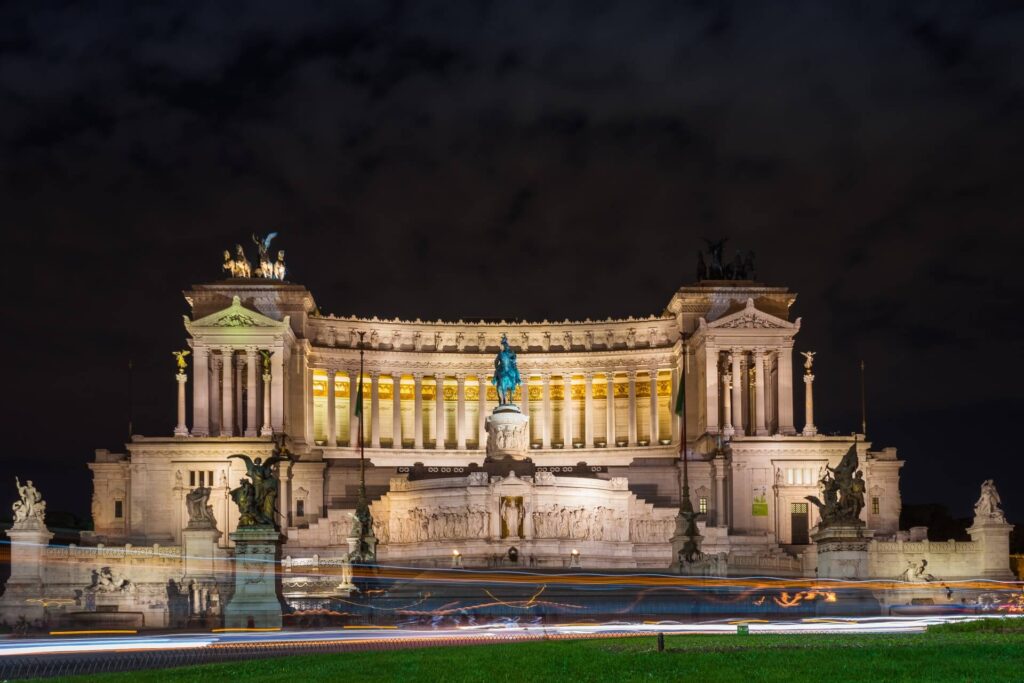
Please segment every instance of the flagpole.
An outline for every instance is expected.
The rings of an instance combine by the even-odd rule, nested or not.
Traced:
[[[360,473],[359,497],[358,504],[361,510],[366,504],[365,469],[364,438],[363,437],[364,419],[362,401],[362,396],[364,364],[364,353],[363,342],[365,331],[358,331],[359,340],[358,344],[360,362],[358,379],[359,385],[356,396],[359,402],[358,411],[359,418],[357,439],[359,447]]]

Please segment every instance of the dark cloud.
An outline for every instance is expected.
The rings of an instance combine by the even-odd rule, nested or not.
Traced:
[[[170,349],[181,345],[182,287],[219,276],[220,250],[256,231],[280,230],[295,278],[309,286],[324,311],[416,317],[583,318],[658,312],[693,272],[693,253],[704,236],[729,235],[731,247],[757,251],[760,278],[800,292],[793,314],[805,317],[799,345],[819,350],[819,424],[844,433],[859,425],[858,361],[868,362],[871,437],[904,450],[907,501],[941,500],[965,511],[972,491],[936,488],[933,470],[1009,482],[1024,474],[1013,449],[1013,417],[1021,413],[1020,299],[1024,74],[1023,16],[1013,3],[614,3],[254,3],[246,5],[175,3],[95,7],[40,2],[0,7],[0,194],[6,225],[9,334],[3,340],[15,429],[10,469],[34,472],[83,511],[87,496],[74,487],[93,446],[116,446],[127,423],[127,359],[135,360],[134,416],[138,431],[166,434],[173,418],[173,386],[165,371]],[[1024,501],[1006,498],[1019,519]]]

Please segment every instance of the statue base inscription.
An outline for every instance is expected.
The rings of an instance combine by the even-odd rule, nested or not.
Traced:
[[[863,524],[838,524],[816,529],[811,535],[816,545],[818,574],[818,578],[843,579],[861,579],[869,577],[869,568],[868,549],[874,532],[864,529]]]
[[[487,436],[486,454],[489,460],[497,460],[506,459],[521,460],[526,458],[529,447],[529,418],[521,413],[518,407],[514,405],[506,405],[495,408],[491,415],[486,418],[485,425]]]
[[[280,628],[282,624],[283,601],[279,575],[277,571],[281,534],[271,526],[251,526],[240,528],[229,536],[235,543],[235,588],[233,596],[224,608],[224,624],[226,628]]]

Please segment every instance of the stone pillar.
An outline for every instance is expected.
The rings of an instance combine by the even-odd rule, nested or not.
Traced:
[[[435,450],[441,450],[445,448],[446,417],[445,412],[444,387],[444,382],[445,376],[442,374],[435,374]]]
[[[529,418],[530,414],[529,381],[529,373],[525,372],[521,370],[521,413]],[[532,436],[530,432],[532,428],[531,422],[527,422],[527,448],[532,447]]]
[[[391,372],[393,386],[392,433],[392,448],[403,448],[402,420],[401,409],[401,373],[397,372]]]
[[[542,447],[545,449],[551,449],[551,428],[552,416],[550,390],[550,373],[542,373],[542,400],[543,404],[542,425]]]
[[[414,447],[418,449],[422,449],[424,444],[423,431],[422,392],[422,383],[423,373],[413,373],[414,385]]]
[[[338,442],[337,437],[336,398],[336,382],[337,370],[333,368],[327,370],[327,386],[326,397],[327,395],[326,418],[327,446],[331,448],[336,447]]]
[[[184,437],[189,435],[189,431],[186,424],[186,398],[185,394],[186,388],[187,376],[184,372],[180,372],[176,374],[177,390],[177,424],[174,430],[174,436]]]
[[[231,599],[224,609],[224,627],[229,628],[280,628],[282,624],[282,606],[280,576],[276,569],[282,535],[271,527],[242,527],[228,536],[235,542],[235,589]]]
[[[371,448],[380,448],[380,416],[379,393],[379,383],[380,373],[374,370],[371,374]]]
[[[803,378],[805,385],[805,412],[806,422],[802,434],[805,436],[813,436],[817,434],[817,430],[814,421],[813,394],[813,383],[815,376],[808,370]]]
[[[637,425],[636,414],[637,410],[636,391],[637,370],[630,370],[628,373],[628,446],[637,446]]]
[[[594,447],[594,431],[593,378],[593,373],[589,371],[584,373],[585,385],[585,399],[584,422],[584,447],[589,448]]]
[[[309,356],[304,353],[301,357],[303,402],[303,434],[306,443],[311,446],[315,446],[314,411],[315,400],[314,393],[314,370],[309,364]]]
[[[679,435],[679,418],[675,413],[679,380],[679,371],[675,364],[671,369],[670,406],[671,443],[678,443]]]
[[[456,375],[457,387],[456,426],[456,437],[457,441],[456,446],[459,450],[465,450],[467,441],[466,436],[465,413],[465,383],[466,375],[461,373]]]
[[[233,433],[242,436],[245,430],[244,419],[243,384],[245,377],[244,362],[240,356],[235,361],[234,405],[235,409],[235,420],[233,426]]]
[[[193,390],[193,425],[192,432],[193,436],[202,437],[209,436],[210,431],[209,406],[210,393],[209,388],[209,349],[204,345],[195,344],[193,348],[194,361],[193,366],[194,385]]]
[[[485,448],[487,439],[486,428],[486,410],[487,380],[486,373],[481,373],[477,375],[479,388],[478,389],[478,448],[482,449]]]
[[[719,375],[719,351],[717,347],[705,346],[705,376],[706,418],[706,431],[710,434],[717,434],[719,430],[719,388],[720,384]]]
[[[726,503],[725,490],[726,459],[723,452],[721,455],[715,457],[714,464],[715,492],[715,526],[722,528],[728,528],[728,516],[727,512],[728,508]]]
[[[263,385],[263,423],[260,430],[260,436],[270,436],[274,433],[271,423],[271,373],[265,373],[262,375]]]
[[[53,535],[42,523],[37,523],[9,529],[5,532],[10,539],[10,575],[7,580],[4,593],[0,600],[5,619],[9,622],[15,622],[18,616],[23,616],[30,621],[42,619],[45,615],[45,609],[40,602],[29,602],[47,595],[44,580],[44,568],[46,564],[46,549]]]
[[[257,376],[258,356],[256,346],[247,346],[246,351],[247,386],[246,393],[246,421],[244,435],[251,438],[257,436],[257,399],[258,393]]]
[[[280,434],[284,432],[284,413],[285,409],[284,402],[285,398],[284,391],[284,347],[274,350],[271,360],[271,383],[270,387],[271,405],[271,427],[274,433]]]
[[[615,408],[614,381],[614,372],[608,370],[605,374],[607,390],[606,397],[606,447],[611,448],[616,446],[616,431]]]
[[[658,369],[654,367],[649,369],[650,399],[649,445],[654,446],[658,445],[659,439],[659,421],[658,398],[657,392],[658,384]]]
[[[793,386],[792,347],[779,347],[777,351],[778,363],[778,395],[777,400],[779,433],[786,435],[796,435],[793,406]]]
[[[573,447],[573,423],[572,414],[573,410],[572,395],[572,374],[566,373],[563,378],[563,448],[570,449]]]
[[[210,434],[213,436],[219,436],[222,423],[221,404],[221,399],[222,393],[220,380],[221,376],[222,358],[218,355],[210,354],[210,371]]]
[[[744,383],[743,381],[742,358],[742,351],[737,348],[733,348],[730,355],[732,370],[731,384],[732,386],[732,413],[734,433],[738,435],[744,435],[743,414],[743,405],[742,400]]]
[[[221,403],[222,417],[220,433],[221,436],[233,436],[233,412],[233,371],[232,367],[233,349],[230,347],[221,347],[222,359],[222,394]]]
[[[756,381],[755,396],[755,411],[756,423],[755,434],[759,436],[768,435],[766,419],[766,392],[767,376],[766,367],[767,357],[764,349],[760,349],[755,350],[754,359]]]
[[[994,580],[1008,580],[1013,581],[1014,577],[1009,564],[1009,537],[1014,525],[1006,523],[1001,513],[997,515],[975,515],[974,522],[968,530],[972,541],[980,546],[981,552],[977,554],[979,563],[973,568],[972,575]]]
[[[356,427],[356,413],[358,386],[360,381],[359,373],[357,369],[350,369],[347,373],[349,380],[349,439],[348,443],[349,447],[356,447],[358,444],[358,431]],[[362,429],[362,424],[360,424],[358,429]]]
[[[723,432],[725,436],[731,436],[735,434],[735,431],[732,408],[732,399],[731,378],[731,374],[722,374],[722,380],[723,410]],[[732,362],[732,355],[730,352],[729,357],[730,366]]]

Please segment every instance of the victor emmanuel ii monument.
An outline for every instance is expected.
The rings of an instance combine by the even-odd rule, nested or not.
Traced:
[[[48,547],[42,499],[30,483],[23,488],[12,537],[14,566],[0,617],[86,619],[103,604],[114,605],[138,625],[159,626],[229,616],[247,599],[235,588],[250,578],[231,560],[253,554],[284,569],[283,595],[290,601],[349,593],[350,580],[289,580],[294,567],[348,567],[354,561],[417,566],[656,569],[742,575],[812,576],[827,564],[829,575],[897,577],[915,562],[944,577],[1009,577],[1006,524],[990,481],[979,503],[970,542],[929,543],[899,530],[901,462],[894,448],[875,449],[863,434],[826,435],[815,422],[813,389],[828,391],[828,378],[814,375],[814,354],[805,348],[802,376],[792,366],[802,321],[789,315],[796,296],[785,287],[757,283],[752,253],[726,258],[721,240],[699,257],[697,280],[671,293],[654,314],[617,319],[513,322],[399,320],[324,314],[306,287],[288,281],[283,251],[270,255],[272,235],[256,239],[258,262],[252,266],[241,245],[224,252],[224,278],[193,286],[183,293],[192,313],[183,320],[184,350],[176,351],[162,391],[177,391],[177,419],[169,415],[167,435],[135,436],[119,453],[100,449],[91,463],[93,529],[73,548]],[[682,467],[684,454],[695,525],[680,524]],[[672,550],[681,530],[692,526],[684,559]],[[45,605],[22,600],[29,593],[49,599]],[[328,293],[337,306],[345,293]]]

